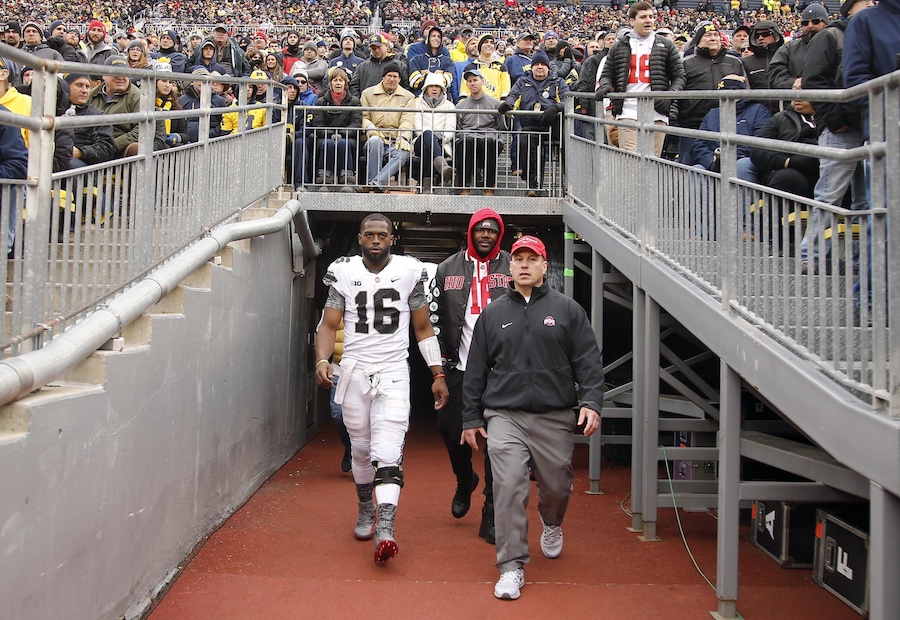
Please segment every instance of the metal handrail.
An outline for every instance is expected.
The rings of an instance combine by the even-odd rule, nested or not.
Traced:
[[[595,126],[597,136],[617,121],[574,113],[574,104],[592,94],[574,93],[567,99],[566,132],[568,193],[571,203],[591,214],[645,254],[659,258],[719,302],[724,312],[748,321],[875,409],[900,418],[900,330],[889,328],[890,318],[900,316],[900,275],[897,244],[880,242],[900,235],[899,219],[887,217],[900,206],[900,183],[895,172],[900,168],[900,74],[900,70],[847,90],[783,90],[650,92],[638,94],[610,93],[610,98],[633,98],[638,100],[638,120],[629,124],[638,129],[638,152],[629,154],[595,139],[575,135],[575,122]],[[840,149],[743,136],[736,132],[736,102],[748,98],[755,100],[797,100],[842,102],[869,99],[871,139],[862,146]],[[742,145],[844,162],[866,162],[871,168],[871,196],[868,208],[856,211],[772,189],[738,177],[737,146]],[[720,107],[721,132],[711,132],[655,125],[653,100],[658,99],[715,99]],[[652,149],[654,132],[720,142],[721,173],[699,170],[655,156]],[[809,268],[801,257],[801,237],[810,249]],[[807,227],[806,220],[820,217],[827,223]],[[811,260],[817,246],[822,249],[817,263]],[[642,174],[642,183],[627,175]]]

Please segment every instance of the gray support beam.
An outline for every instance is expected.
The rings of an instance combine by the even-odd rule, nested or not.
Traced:
[[[900,590],[897,586],[897,578],[900,573],[900,497],[891,494],[878,485],[873,483],[870,492],[871,501],[869,558],[870,602],[869,617],[873,620],[889,620],[900,618]]]
[[[632,365],[634,401],[632,405],[632,442],[631,493],[632,521],[631,532],[643,533],[643,458],[642,443],[644,420],[643,387],[646,382],[644,374],[645,343],[644,322],[646,295],[643,290],[635,286],[633,290],[633,352]],[[655,466],[652,471],[657,471]]]
[[[563,273],[564,279],[564,292],[566,296],[573,297],[574,293],[574,269],[575,265],[574,256],[574,233],[570,228],[566,227],[564,231],[564,269]]]
[[[736,608],[738,589],[739,496],[740,474],[740,437],[741,405],[740,399],[741,379],[723,360],[720,364],[720,391],[721,395],[720,428],[718,436],[719,460],[718,516],[717,525],[717,573],[716,586],[719,609],[711,615],[718,618],[738,618]]]
[[[591,250],[592,262],[591,276],[592,280],[592,323],[596,339],[602,353],[604,347],[603,331],[604,319],[603,306],[605,277],[609,266],[598,251]],[[601,494],[600,482],[601,476],[601,454],[602,434],[600,428],[590,439],[589,475],[590,485],[588,494]]]
[[[659,444],[659,379],[660,307],[653,298],[646,294],[644,309],[644,333],[645,343],[642,373],[644,377],[643,393],[644,415],[642,436],[643,440],[643,536],[639,538],[645,542],[659,541],[656,531],[657,517],[657,501],[656,484],[658,477],[658,465],[657,448]]]

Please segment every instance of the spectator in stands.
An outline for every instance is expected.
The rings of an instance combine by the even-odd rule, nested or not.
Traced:
[[[843,50],[843,79],[845,87],[849,88],[890,73],[897,69],[900,52],[900,6],[896,0],[882,0],[870,11],[859,13],[848,23]],[[871,275],[873,257],[872,250],[873,237],[871,233],[872,219],[870,215],[867,219],[868,240],[866,268],[866,278],[868,282],[868,305],[871,305],[872,288]],[[868,141],[870,137],[868,98],[859,99],[863,114],[863,138]],[[863,302],[861,298],[861,282],[859,278],[854,284],[855,305],[859,308]],[[871,172],[867,163],[868,189],[871,193]],[[888,170],[884,170],[885,178],[891,174]],[[878,243],[885,243],[883,237]]]
[[[801,76],[805,61],[808,46],[813,36],[825,28],[828,21],[828,13],[824,6],[818,3],[811,3],[803,10],[801,25],[801,36],[793,39],[777,49],[770,63],[768,74],[769,88],[782,89],[791,88],[795,79]]]
[[[106,43],[106,38],[107,34],[105,25],[99,20],[94,19],[90,22],[87,30],[86,39],[85,54],[89,63],[102,65],[106,63],[106,60],[112,56],[118,55],[118,51],[115,50]]]
[[[183,51],[188,59],[186,62],[188,68],[192,65],[188,64],[191,62],[190,58],[196,53],[200,45],[206,38],[202,30],[195,30],[190,33],[188,37],[188,43]]]
[[[602,72],[596,97],[601,100],[610,92],[635,92],[662,91],[677,92],[683,89],[685,81],[684,69],[681,58],[673,42],[664,37],[653,35],[653,7],[647,2],[639,1],[631,6],[628,12],[629,24],[633,30],[624,38],[617,41],[611,50]],[[637,120],[637,102],[634,98],[623,100],[619,99],[612,102],[614,116],[618,119],[633,122]],[[621,148],[631,151],[637,151],[637,129],[632,125],[618,125],[618,141]],[[672,102],[667,99],[654,99],[654,124],[667,125]],[[661,154],[665,137],[663,133],[654,133],[656,157]]]
[[[338,54],[329,61],[329,68],[340,68],[345,72],[350,80],[357,69],[365,60],[356,54],[356,36],[354,31],[349,28],[344,28],[340,34],[340,49]]]
[[[235,77],[244,77],[250,74],[251,69],[237,43],[230,37],[226,26],[219,24],[214,28],[212,37],[215,47],[216,52],[214,58],[215,62],[223,67],[224,71],[218,69],[221,73],[231,75]],[[189,62],[192,66],[200,64],[195,56]]]
[[[105,162],[112,160],[116,154],[112,126],[103,124],[95,126],[74,128],[74,144],[69,164],[69,168],[73,169]],[[101,110],[88,103],[91,89],[91,79],[89,75],[80,73],[70,73],[65,77],[70,89],[69,97],[72,111],[70,115],[79,116],[95,116],[103,114]]]
[[[282,62],[277,53],[273,52],[266,53],[263,63],[263,68],[270,77],[272,79],[280,82],[285,76]]]
[[[162,33],[159,38],[159,47],[157,51],[151,54],[151,58],[156,61],[167,62],[173,72],[178,73],[184,73],[186,69],[187,58],[181,50],[181,41],[178,34],[175,30],[171,29]]]
[[[389,52],[390,48],[388,40],[381,34],[375,33],[369,39],[370,57],[358,66],[351,79],[350,91],[353,95],[361,98],[361,93],[371,87],[381,83],[384,65],[392,61],[393,57]],[[400,86],[408,81],[408,73],[402,64],[396,63],[401,72]]]
[[[324,79],[328,68],[328,61],[318,57],[316,42],[309,41],[304,45],[303,52],[303,58],[295,63],[292,68],[295,72],[298,68],[306,70],[311,89],[312,87],[315,92],[320,92],[322,80]]]
[[[736,105],[737,122],[736,131],[738,135],[751,136],[758,136],[764,125],[768,122],[772,115],[766,107],[749,99],[739,99]],[[691,153],[693,161],[704,169],[715,172],[720,172],[720,162],[718,154],[720,142],[712,140],[697,139],[692,142]],[[751,147],[740,144],[737,148],[737,176],[741,179],[758,183],[758,173],[750,158]],[[743,75],[733,74],[724,77],[717,85],[718,90],[747,90],[747,80]],[[713,107],[702,120],[699,129],[716,133],[720,131],[720,112],[718,107]]]
[[[44,33],[42,28],[35,22],[26,22],[23,27],[23,43],[22,50],[44,59],[62,61],[63,58],[61,54],[44,43]]]
[[[757,147],[751,149],[750,157],[758,174],[761,183],[775,189],[800,195],[809,198],[813,198],[813,189],[819,175],[819,160],[814,157],[802,155],[789,154]],[[789,142],[808,144],[818,144],[813,105],[808,101],[793,100],[790,107],[775,114],[760,130],[759,137]],[[797,77],[792,88],[801,89],[801,78]]]
[[[776,52],[784,43],[784,37],[773,20],[761,20],[751,28],[749,36],[749,48],[752,54],[742,58],[750,89],[765,89],[769,87],[769,69]],[[767,102],[770,110],[777,109],[778,102]]]
[[[563,97],[570,89],[559,76],[550,72],[548,55],[544,52],[539,50],[532,59],[531,73],[518,80],[498,109],[502,115],[513,109],[542,112],[541,116],[523,116],[520,120],[524,134],[521,138],[525,152],[525,161],[522,167],[529,189],[528,196],[537,196],[537,190],[541,187],[545,165],[544,156],[546,144],[559,141],[559,115],[563,108]]]
[[[182,109],[189,110],[200,109],[201,93],[203,86],[203,80],[194,80],[187,87],[179,99],[179,103]],[[239,131],[237,116],[232,117],[233,126],[223,127],[223,116],[218,114],[210,116],[209,125],[209,138],[215,138],[230,132],[235,132]],[[190,142],[199,142],[200,119],[196,117],[188,118],[188,136]],[[227,104],[224,98],[212,91],[210,102],[211,108],[225,108]],[[192,69],[192,74],[198,76],[207,76],[212,74],[206,68],[199,66]]]
[[[733,32],[732,35],[731,46],[735,53],[741,57],[744,58],[752,55],[753,53],[750,48],[750,27],[741,23]]]
[[[550,56],[551,60],[550,69],[562,78],[570,86],[576,82],[578,78],[578,63],[575,61],[571,45],[565,41],[561,41],[557,43],[553,56]]]
[[[292,65],[302,58],[302,48],[300,45],[300,36],[298,31],[294,30],[289,30],[285,38],[284,45],[282,50],[284,70],[286,74],[291,74]]]
[[[11,180],[27,179],[28,151],[21,132],[15,127],[0,124],[0,178]],[[0,211],[7,210],[8,214],[8,229],[6,242],[7,258],[12,258],[15,238],[15,231],[20,215],[17,206],[17,191],[14,187],[6,191],[4,186],[0,186]],[[2,75],[9,72],[4,65],[4,61],[0,58],[0,90],[4,85],[5,81]],[[6,106],[0,103],[0,109],[4,112],[12,112]],[[7,294],[6,303],[8,309],[11,299]],[[9,206],[3,205],[3,200],[9,200]]]
[[[556,48],[559,42],[559,35],[555,31],[549,30],[545,33],[541,49],[547,53],[548,57],[553,58],[555,54]]]
[[[159,63],[155,69],[162,74],[156,81],[156,97],[155,106],[157,110],[165,111],[178,110],[182,109],[178,100],[177,92],[173,87],[174,80],[170,80],[171,67],[166,63]],[[164,119],[165,143],[167,147],[176,147],[189,142],[189,136],[187,119],[182,118]]]
[[[684,59],[683,64],[685,72],[685,91],[696,90],[714,90],[726,75],[744,75],[744,68],[739,58],[732,56],[722,44],[719,27],[712,22],[698,29],[693,39],[694,54]],[[718,103],[714,100],[688,99],[678,101],[678,127],[690,129],[698,129],[707,113]],[[694,139],[681,136],[679,140],[678,162],[688,166],[696,163],[692,154]]]
[[[206,39],[201,44],[195,55],[191,61],[191,71],[199,67],[206,69],[208,73],[216,71],[223,75],[227,73],[226,68],[215,60],[216,54],[216,49],[215,42],[211,39]]]
[[[77,41],[75,45],[68,43],[65,38],[66,30],[64,24],[58,20],[53,24],[56,24],[52,30],[55,34],[47,38],[47,46],[59,53],[66,62],[74,62],[87,63],[87,58]]]
[[[447,112],[455,109],[455,105],[446,96],[447,82],[453,78],[449,73],[429,73],[425,78],[421,95],[410,102],[409,107],[417,111],[413,119],[414,128],[413,153],[420,161],[420,181],[423,192],[430,192],[432,184],[435,180],[448,186],[452,181],[453,169],[448,160],[452,154],[453,137],[456,124],[456,116]]]
[[[126,32],[122,30],[116,30],[112,36],[112,48],[116,54],[125,55],[128,46],[131,40]]]
[[[15,87],[11,84],[11,72],[7,65],[10,61],[0,57],[0,103],[12,113],[30,117],[32,104],[31,97],[22,93]],[[29,130],[23,128],[21,130],[23,139],[27,148],[29,142]]]
[[[251,68],[251,72],[261,68],[264,62],[264,51],[257,49],[255,46],[251,45],[246,48],[244,55],[245,59]]]
[[[4,37],[4,42],[14,48],[22,48],[22,43],[21,39],[22,35],[22,30],[18,21],[8,21],[3,31]]]
[[[251,40],[251,44],[264,55],[269,52],[274,50],[270,47],[268,38],[265,32],[259,29],[253,36]]]
[[[140,91],[126,76],[110,75],[104,75],[102,84],[91,90],[89,103],[106,114],[140,112]],[[130,122],[120,122],[112,125],[117,157],[130,157],[138,154],[139,123]],[[154,150],[160,150],[165,148],[165,138],[164,125],[162,121],[157,121],[154,139]],[[128,68],[127,60],[119,56],[112,56],[106,61],[105,66]]]
[[[477,43],[478,57],[472,62],[482,75],[484,79],[484,90],[490,95],[498,99],[504,99],[509,93],[511,88],[510,77],[502,62],[494,59],[493,54],[495,47],[495,40],[492,34],[487,33],[478,38]],[[460,87],[460,97],[465,97],[469,95],[467,86],[464,82]]]
[[[450,50],[451,59],[454,63],[469,60],[470,56],[468,52],[468,43],[474,36],[474,28],[468,24],[464,24],[459,31],[459,35],[455,44]]]
[[[846,0],[841,7],[841,14],[845,19],[833,21],[810,42],[802,75],[802,85],[804,89],[830,89],[843,87],[843,78],[841,70],[844,31],[858,13],[872,6],[871,0]],[[867,209],[867,204],[864,164],[860,161],[842,161],[820,158],[819,178],[814,189],[814,199],[831,205],[840,206],[848,189],[851,193],[851,210]],[[863,145],[862,113],[858,101],[846,102],[818,102],[814,103],[816,124],[819,134],[818,145],[835,148],[848,149]],[[820,226],[828,226],[831,222],[830,214],[820,214],[818,209],[813,209],[800,248],[801,272],[818,272],[819,251],[818,244]],[[812,251],[810,256],[810,238],[812,242]]]
[[[511,84],[515,84],[518,79],[524,76],[531,69],[531,57],[533,52],[534,40],[534,36],[526,31],[519,33],[517,44],[513,55],[506,59],[504,65],[510,77]]]
[[[342,186],[340,192],[352,192],[356,183],[356,160],[359,131],[362,126],[362,112],[358,110],[348,110],[344,108],[360,106],[360,100],[349,93],[350,78],[342,68],[336,67],[328,70],[329,87],[325,93],[318,98],[312,113],[310,124],[315,136],[316,155],[315,166],[317,178],[316,183],[322,185],[323,190],[327,191],[326,184],[337,182]]]
[[[446,74],[449,87],[448,91],[451,101],[459,101],[459,87],[454,65],[450,57],[449,50],[442,45],[443,33],[436,23],[432,22],[423,27],[423,35],[425,39],[422,43],[415,44],[422,52],[409,56],[410,70],[410,91],[417,96],[421,95],[426,76],[430,73],[439,73]]]
[[[149,61],[147,57],[145,45],[141,40],[133,40],[128,46],[126,52],[126,57],[129,67],[137,69],[149,68]],[[139,84],[140,80],[136,78],[136,83]]]
[[[484,195],[493,196],[495,192],[498,154],[501,147],[501,132],[504,128],[503,116],[495,113],[500,106],[500,101],[484,92],[484,77],[474,65],[463,73],[470,95],[459,102],[457,108],[461,110],[482,110],[483,113],[458,114],[453,159],[457,174],[457,185],[463,186],[460,195],[469,195],[469,186],[484,186]]]
[[[297,191],[306,191],[305,186],[313,179],[312,158],[314,154],[311,134],[306,126],[313,112],[309,110],[296,112],[294,129],[295,135],[293,146],[292,162],[294,172],[293,181]],[[304,106],[311,106],[316,104],[318,95],[310,86],[307,72],[296,63],[292,68],[298,89],[295,105]]]
[[[413,124],[413,113],[411,109],[403,112],[382,111],[375,109],[370,109],[363,112],[362,119],[362,128],[366,133],[367,171],[367,184],[378,192],[383,191],[393,176],[397,174],[410,158],[412,148],[411,143]],[[397,61],[389,61],[382,66],[383,75],[381,82],[363,91],[360,104],[366,108],[406,108],[415,97],[400,85],[402,67]]]

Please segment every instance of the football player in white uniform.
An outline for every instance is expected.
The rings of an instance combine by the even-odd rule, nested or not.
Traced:
[[[331,388],[334,372],[328,358],[333,354],[336,331],[344,320],[344,349],[341,361],[341,379],[337,385],[335,401],[343,406],[343,419],[351,439],[352,470],[357,489],[359,514],[354,534],[359,540],[368,540],[375,536],[375,561],[384,562],[398,554],[398,548],[394,536],[394,525],[398,501],[403,483],[402,452],[410,415],[408,353],[410,320],[423,357],[434,375],[432,389],[436,409],[441,409],[448,400],[448,391],[442,369],[440,348],[431,326],[424,287],[427,279],[423,264],[415,258],[390,254],[393,238],[391,221],[382,214],[371,214],[362,220],[358,237],[363,255],[339,258],[330,265],[324,278],[329,294],[315,341],[316,364],[315,377],[320,388]]]

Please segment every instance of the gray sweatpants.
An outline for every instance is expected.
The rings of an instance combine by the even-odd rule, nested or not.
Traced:
[[[527,542],[528,523],[526,510],[530,495],[529,461],[537,483],[539,494],[538,510],[543,520],[550,525],[561,525],[566,511],[574,477],[572,463],[577,416],[571,408],[537,415],[520,411],[485,409],[484,416],[487,424],[488,446],[494,479],[493,483],[496,539],[497,567],[501,573],[522,567],[530,559]]]

